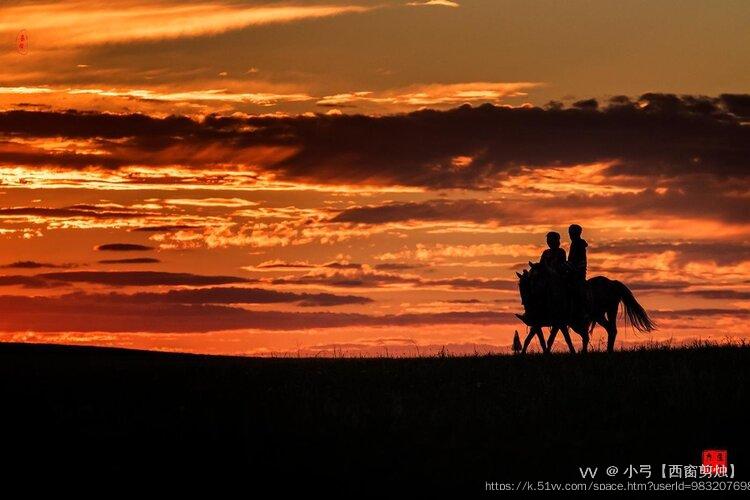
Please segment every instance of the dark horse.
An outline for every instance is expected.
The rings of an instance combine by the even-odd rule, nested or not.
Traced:
[[[571,319],[569,297],[564,279],[556,273],[539,264],[530,263],[531,271],[524,270],[523,274],[516,273],[519,278],[519,289],[525,314],[518,317],[531,327],[521,351],[525,352],[533,336],[537,335],[545,352],[551,351],[557,332],[561,331],[571,352],[575,352],[569,333],[568,326],[582,337],[582,351],[587,352],[591,332],[597,323],[606,329],[608,335],[607,350],[613,352],[617,333],[617,318],[619,303],[623,304],[625,320],[640,332],[650,332],[657,327],[637,301],[628,287],[619,281],[597,276],[587,280],[588,311],[590,316],[585,320],[575,321]],[[542,332],[542,327],[551,327],[550,340],[545,344]]]

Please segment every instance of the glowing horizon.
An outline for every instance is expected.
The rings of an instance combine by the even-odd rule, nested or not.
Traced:
[[[8,41],[25,29],[30,40],[25,54],[8,44],[0,56],[6,71],[0,84],[0,268],[0,341],[103,345],[222,354],[275,355],[364,355],[436,353],[446,346],[455,353],[505,352],[521,326],[515,272],[540,257],[546,232],[581,223],[590,246],[589,276],[603,274],[627,284],[661,327],[651,336],[621,328],[623,345],[660,341],[746,339],[741,323],[750,313],[750,181],[746,164],[750,155],[750,74],[741,71],[750,46],[714,27],[750,21],[750,9],[739,5],[707,12],[700,2],[681,3],[686,29],[678,34],[657,22],[670,3],[650,5],[635,32],[610,29],[619,10],[614,2],[547,7],[580,25],[533,24],[539,4],[519,2],[259,2],[247,1],[141,2],[122,0],[113,3],[47,2],[0,7],[0,30]],[[697,53],[690,33],[710,28],[713,42]],[[613,43],[591,45],[607,33]]]

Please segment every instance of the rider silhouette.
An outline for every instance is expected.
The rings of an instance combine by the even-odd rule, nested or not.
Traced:
[[[586,312],[586,294],[585,290],[587,267],[587,242],[581,238],[582,228],[579,224],[571,224],[568,231],[571,241],[567,264],[568,270],[568,278],[571,288],[574,307],[573,308],[574,318],[581,320],[585,318]]]
[[[566,255],[565,250],[560,247],[560,243],[561,237],[559,233],[553,231],[546,234],[547,244],[549,248],[544,250],[540,259],[540,263],[560,274],[563,274],[566,266]]]
[[[546,234],[548,248],[544,250],[540,258],[540,264],[562,277],[566,285],[572,319],[578,323],[585,320],[587,315],[586,282],[587,260],[586,254],[587,242],[581,238],[582,229],[580,225],[574,224],[569,227],[569,233],[571,241],[570,251],[566,259],[566,252],[561,246],[561,238],[559,233],[552,231]],[[519,316],[524,321],[529,318],[525,311],[524,314]]]
[[[582,228],[579,224],[571,224],[568,231],[571,241],[567,264],[570,272],[571,281],[585,282],[587,269],[587,249],[588,244],[585,240],[581,238]]]
[[[546,238],[548,248],[544,250],[540,258],[540,264],[549,270],[559,274],[561,276],[565,276],[567,272],[566,254],[564,249],[561,246],[561,237],[559,233],[552,231],[547,233]],[[528,315],[525,313],[520,317],[523,319],[529,319]]]

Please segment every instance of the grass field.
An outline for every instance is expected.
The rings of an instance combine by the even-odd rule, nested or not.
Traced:
[[[5,344],[0,345],[4,470],[6,477],[33,476],[139,482],[151,478],[161,482],[241,484],[247,489],[278,485],[282,490],[391,491],[401,490],[484,492],[485,481],[578,480],[578,466],[652,464],[657,475],[661,464],[696,464],[703,448],[727,448],[741,478],[750,463],[748,455],[748,401],[750,385],[750,347],[705,347],[647,350],[587,355],[452,357],[404,359],[255,359],[171,354],[95,348]]]

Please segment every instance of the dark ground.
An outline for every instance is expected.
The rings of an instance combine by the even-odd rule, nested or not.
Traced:
[[[309,492],[316,490],[369,492],[414,489],[484,493],[485,481],[554,480],[577,481],[579,466],[651,464],[657,476],[662,464],[697,464],[704,448],[728,449],[739,479],[750,480],[748,413],[750,347],[723,347],[566,355],[518,357],[459,357],[411,359],[258,359],[166,354],[110,349],[0,344],[1,451],[5,465],[1,471],[4,479],[74,485],[95,481],[134,486],[157,480],[159,485],[234,485],[249,493],[260,487]]]

